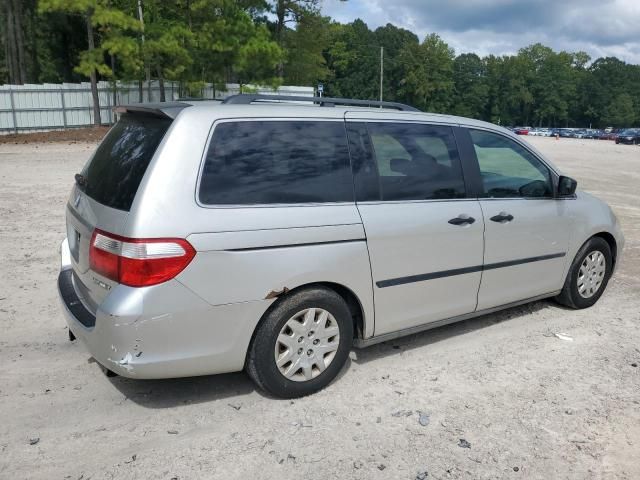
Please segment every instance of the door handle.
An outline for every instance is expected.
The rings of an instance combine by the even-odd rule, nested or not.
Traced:
[[[490,218],[490,220],[495,222],[504,223],[510,222],[514,219],[513,215],[509,214],[505,212],[500,212],[499,214],[494,216]]]
[[[462,214],[457,217],[449,220],[448,223],[454,225],[460,226],[473,224],[476,220],[474,218],[464,214]]]

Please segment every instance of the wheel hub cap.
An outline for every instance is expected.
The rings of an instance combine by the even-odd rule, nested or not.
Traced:
[[[596,250],[591,252],[586,256],[581,265],[579,270],[577,282],[578,293],[584,298],[591,298],[598,292],[603,282],[606,271],[606,262],[605,257],[602,252]]]
[[[332,314],[322,308],[309,308],[297,313],[286,322],[279,334],[276,341],[274,356],[276,364],[280,372],[288,379],[294,381],[305,381],[313,379],[322,373],[331,363],[335,357],[339,345],[340,337],[339,326]]]

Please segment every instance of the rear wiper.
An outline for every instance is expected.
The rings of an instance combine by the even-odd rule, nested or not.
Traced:
[[[79,173],[78,173],[74,176],[76,184],[80,187],[86,187],[88,182],[87,181],[86,177]]]

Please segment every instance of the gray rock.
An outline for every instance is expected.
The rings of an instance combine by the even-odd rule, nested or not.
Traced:
[[[430,414],[423,412],[418,411],[419,419],[419,424],[424,427],[429,425],[430,421]]]
[[[458,446],[462,448],[466,448],[469,449],[471,448],[471,444],[466,439],[462,438],[459,440]]]
[[[412,411],[408,410],[400,410],[391,414],[391,416],[396,417],[408,417],[412,415],[413,413]]]

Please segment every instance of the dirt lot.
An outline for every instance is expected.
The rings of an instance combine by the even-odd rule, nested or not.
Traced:
[[[270,399],[257,392],[244,374],[161,381],[134,381],[103,376],[80,344],[67,342],[67,330],[57,300],[58,246],[64,235],[64,207],[72,180],[94,147],[92,143],[0,144],[0,479],[108,478],[323,479],[335,478],[380,479],[518,478],[537,479],[640,478],[640,190],[640,148],[590,140],[529,139],[579,182],[581,187],[609,201],[622,221],[627,239],[624,262],[599,304],[587,311],[571,311],[544,301],[355,352],[340,379],[320,394],[294,401]],[[560,331],[574,339],[568,342],[552,335]]]
[[[0,135],[0,144],[25,144],[42,143],[65,142],[71,144],[82,143],[99,142],[108,131],[109,127],[103,126],[98,127],[48,131],[28,133],[12,134]]]

